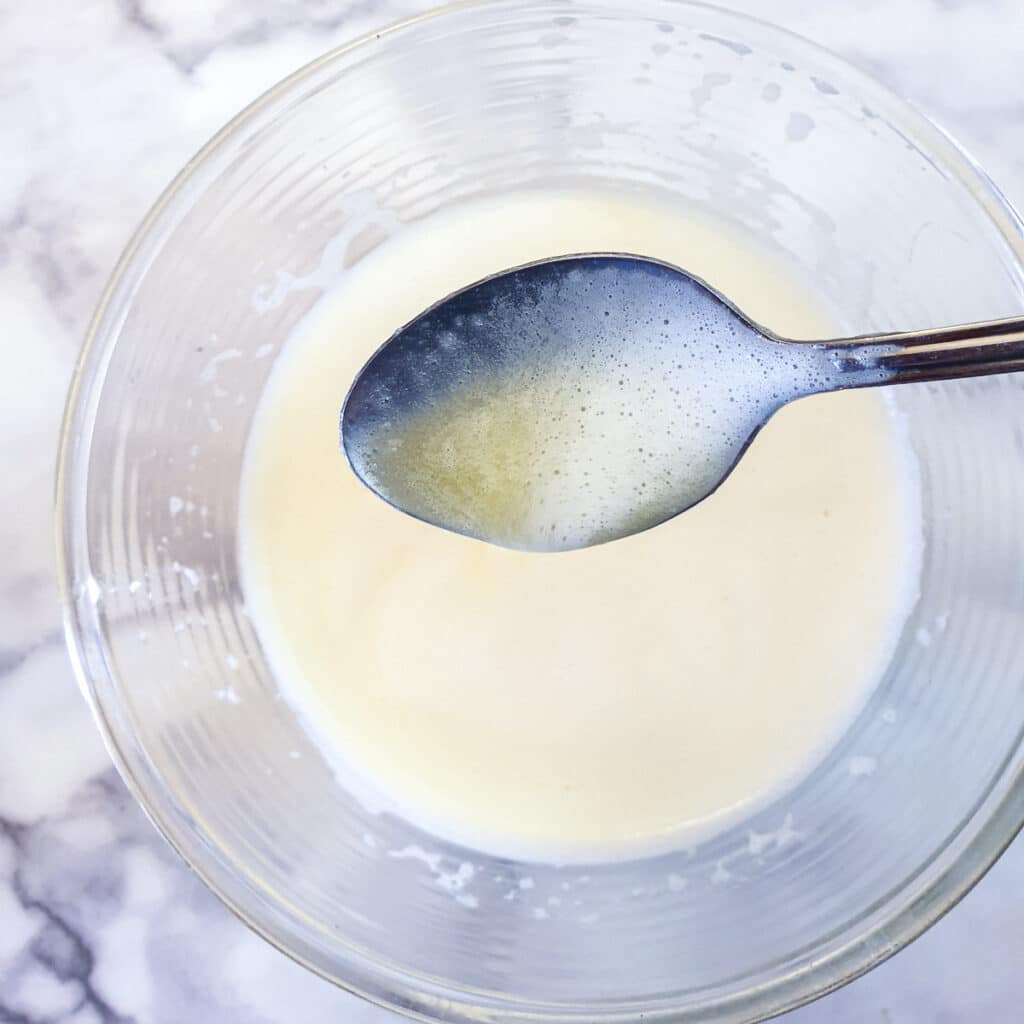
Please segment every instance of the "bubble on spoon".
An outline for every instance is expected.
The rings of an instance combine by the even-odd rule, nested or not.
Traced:
[[[718,296],[692,278],[652,261],[611,256],[538,264],[471,288],[423,315],[376,355],[354,386],[343,415],[343,443],[357,475],[396,506],[428,522],[512,548],[552,551],[580,548],[647,530],[706,497],[733,465],[760,424],[785,402],[815,391],[839,372],[819,346],[777,343],[765,338]]]

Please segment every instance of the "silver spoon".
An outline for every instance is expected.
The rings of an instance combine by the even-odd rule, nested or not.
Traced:
[[[700,502],[722,484],[766,420],[785,403],[810,394],[851,388],[956,378],[1024,369],[1024,317],[921,331],[813,342],[785,340],[755,324],[705,283],[675,267],[649,258],[620,254],[584,254],[537,261],[485,279],[446,297],[395,333],[371,358],[352,384],[340,417],[341,445],[355,474],[386,502],[428,523],[507,547],[538,551],[570,550],[621,538],[659,524]]]

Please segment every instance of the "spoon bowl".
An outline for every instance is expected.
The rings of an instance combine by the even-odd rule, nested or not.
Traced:
[[[704,499],[720,485],[766,419],[784,403],[827,387],[837,372],[828,352],[816,345],[787,343],[768,335],[702,281],[662,262],[631,254],[570,256],[533,263],[485,279],[444,299],[397,332],[367,363],[349,393],[341,417],[341,441],[353,470],[369,487],[397,507],[429,523],[508,547],[539,551],[568,550],[613,540],[657,525]]]
[[[356,475],[389,503],[426,522],[508,547],[536,551],[570,550],[613,540],[653,527],[703,500],[722,483],[764,422],[786,402],[854,380],[850,365],[824,344],[787,342],[756,325],[702,280],[660,261],[629,254],[586,254],[539,261],[482,280],[444,299],[402,328],[374,354],[354,382],[341,415],[341,444]],[[866,376],[881,382],[886,373],[877,369]]]

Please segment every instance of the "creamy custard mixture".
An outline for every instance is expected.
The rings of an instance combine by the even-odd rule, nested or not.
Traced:
[[[239,553],[247,604],[285,696],[301,715],[344,784],[374,807],[383,807],[443,837],[499,855],[563,862],[617,859],[689,845],[754,811],[811,770],[862,706],[887,665],[916,592],[920,558],[919,497],[909,444],[883,393],[863,391],[803,399],[776,414],[718,493],[687,513],[645,533],[592,548],[550,555],[507,550],[423,524],[387,505],[355,478],[338,446],[338,415],[350,384],[371,353],[398,328],[443,296],[491,273],[552,255],[589,251],[634,252],[673,263],[706,280],[755,320],[785,336],[822,338],[843,333],[751,239],[737,239],[674,208],[608,194],[517,194],[447,212],[387,241],[360,262],[308,317],[279,358],[255,418],[243,470]]]

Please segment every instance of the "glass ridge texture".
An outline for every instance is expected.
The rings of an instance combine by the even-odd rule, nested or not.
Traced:
[[[392,817],[371,815],[340,787],[279,691],[245,611],[235,555],[238,482],[250,419],[282,343],[326,289],[377,244],[424,217],[474,197],[579,184],[672,200],[766,243],[851,334],[1010,316],[1022,308],[1024,244],[1017,218],[984,175],[942,132],[871,80],[828,53],[775,27],[704,5],[666,0],[495,0],[454,6],[339,48],[272,89],[215,137],[159,200],[120,262],[98,309],[71,387],[57,482],[59,563],[69,644],[80,681],[120,772],[159,829],[217,895],[257,932],[320,975],[378,1002],[423,1019],[488,1022],[755,1022],[828,992],[899,949],[955,903],[996,859],[1024,819],[1024,632],[1024,535],[1024,405],[1021,379],[1008,376],[902,388],[897,395],[920,466],[926,544],[920,597],[885,679],[838,746],[810,778],[744,823],[694,849],[646,860],[568,868],[497,859],[441,842]]]

